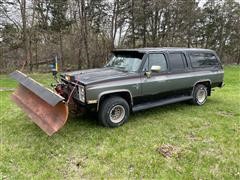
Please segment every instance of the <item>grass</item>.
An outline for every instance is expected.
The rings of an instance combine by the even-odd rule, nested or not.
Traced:
[[[128,122],[121,127],[112,129],[101,127],[94,118],[90,116],[78,117],[70,117],[64,128],[50,138],[34,124],[28,120],[29,118],[14,104],[9,99],[10,91],[4,91],[0,92],[1,148],[0,156],[1,160],[0,169],[1,175],[1,179],[21,179],[32,178],[36,179],[93,178],[138,178],[195,179],[240,179],[240,66],[227,66],[225,69],[225,87],[222,89],[216,89],[205,105],[201,107],[190,105],[186,103],[179,103],[132,114]],[[17,84],[14,80],[9,79],[6,75],[0,75],[0,87],[9,88],[15,88]],[[51,81],[51,75],[47,74],[33,74],[31,76],[45,85],[49,85]],[[166,146],[172,146],[177,151],[173,151],[171,157],[165,157],[158,151],[159,147]]]

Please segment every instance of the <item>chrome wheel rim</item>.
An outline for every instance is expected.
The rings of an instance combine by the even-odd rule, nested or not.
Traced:
[[[206,99],[207,93],[205,89],[202,89],[198,90],[198,91],[196,95],[196,97],[198,101],[200,104],[204,103]]]
[[[125,116],[125,112],[126,114],[124,107],[121,105],[117,105],[113,107],[110,112],[110,119],[113,123],[117,123],[121,122],[124,118]]]

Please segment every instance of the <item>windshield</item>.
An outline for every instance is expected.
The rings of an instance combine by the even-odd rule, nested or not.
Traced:
[[[139,70],[142,60],[143,54],[139,53],[135,54],[137,53],[120,53],[116,54],[116,53],[111,56],[109,63],[105,66],[108,67],[109,67],[121,70],[121,71],[132,72],[137,72]]]

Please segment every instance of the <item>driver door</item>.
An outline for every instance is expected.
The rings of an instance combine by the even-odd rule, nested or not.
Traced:
[[[142,74],[141,75],[141,92],[142,96],[146,101],[153,100],[158,100],[159,96],[159,94],[163,93],[167,91],[167,83],[166,85],[167,80],[168,68],[166,54],[164,53],[149,53],[144,65]],[[159,72],[150,72],[152,66],[160,66],[161,68]],[[150,77],[147,76],[146,73],[149,72],[151,73]]]

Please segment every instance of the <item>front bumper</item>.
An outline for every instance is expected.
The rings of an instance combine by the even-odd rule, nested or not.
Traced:
[[[61,79],[62,84],[62,92],[63,92],[62,96],[65,97],[66,101],[68,100],[71,93],[72,92],[69,102],[76,108],[74,109],[83,109],[81,108],[87,109],[93,111],[95,111],[97,106],[97,101],[88,101],[82,102],[79,97],[79,92],[78,83],[75,89],[74,88],[76,84],[75,83],[75,82],[68,81],[64,79]],[[73,93],[72,91],[74,89]],[[86,98],[86,95],[85,96]]]

